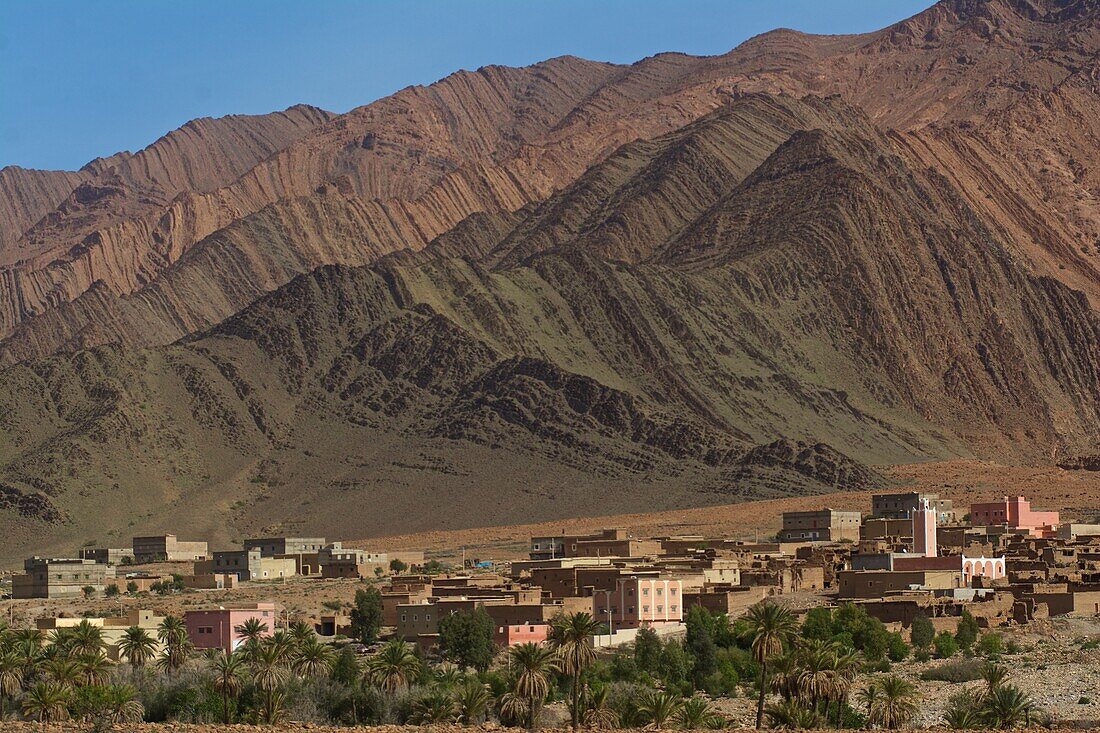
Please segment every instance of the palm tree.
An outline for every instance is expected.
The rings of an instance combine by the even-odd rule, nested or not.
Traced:
[[[445,724],[455,722],[460,714],[454,698],[443,690],[435,689],[419,697],[413,704],[409,722],[415,725]]]
[[[489,687],[476,679],[469,679],[461,686],[455,689],[453,693],[458,709],[458,721],[468,725],[473,725],[481,722],[485,717],[492,703],[492,697]]]
[[[680,697],[669,692],[653,690],[644,698],[639,710],[654,728],[661,729],[665,727],[667,722],[678,713],[682,705]]]
[[[407,644],[397,638],[383,646],[381,650],[368,661],[368,674],[372,682],[387,693],[393,694],[402,687],[406,687],[420,669],[420,661],[415,655]]]
[[[502,695],[498,701],[498,714],[502,723],[509,726],[522,724],[531,718],[531,704],[526,700],[513,692],[509,692]]]
[[[87,653],[82,655],[76,660],[80,673],[80,684],[87,686],[98,686],[107,685],[111,664],[103,651],[99,650],[95,653]]]
[[[156,654],[156,641],[144,630],[136,626],[131,626],[124,633],[118,644],[120,657],[126,658],[134,669],[142,668]]]
[[[602,687],[591,694],[589,698],[587,708],[584,714],[583,721],[586,726],[601,729],[613,729],[619,725],[619,716],[608,704],[608,687]]]
[[[716,714],[711,704],[706,698],[699,695],[696,695],[684,701],[675,716],[675,720],[679,727],[686,730],[695,730],[708,727],[712,717]]]
[[[281,689],[275,689],[265,696],[265,700],[259,712],[260,721],[268,725],[275,725],[282,722],[284,715],[283,704],[287,694]]]
[[[756,721],[756,729],[762,728],[763,723],[764,705],[767,688],[766,681],[768,660],[782,653],[785,645],[794,637],[798,626],[793,615],[789,610],[770,601],[766,601],[750,607],[747,616],[751,641],[751,647],[754,657],[760,666],[759,693]]]
[[[50,681],[37,682],[27,691],[22,700],[22,709],[25,716],[35,719],[45,724],[64,720],[68,718],[68,704],[70,697],[70,689],[61,683]]]
[[[72,628],[68,636],[68,650],[71,655],[76,656],[93,655],[103,650],[104,644],[102,631],[100,627],[92,625],[88,620],[84,619]]]
[[[436,668],[433,675],[433,683],[435,687],[449,692],[456,689],[465,682],[466,676],[456,665],[448,663],[443,663]]]
[[[213,650],[209,656],[211,669],[214,674],[213,685],[214,690],[222,696],[223,708],[223,723],[227,725],[230,723],[229,716],[229,698],[239,696],[243,688],[241,677],[245,668],[245,658],[239,654]]]
[[[20,654],[15,648],[9,647],[0,654],[0,722],[6,717],[6,705],[8,698],[14,698],[23,688],[24,673],[23,660]]]
[[[981,676],[987,685],[987,692],[991,694],[999,687],[1006,682],[1009,676],[1009,670],[1004,666],[988,662],[981,668]]]
[[[314,636],[303,642],[300,642],[293,663],[294,672],[303,677],[316,677],[329,675],[332,665],[333,653],[330,647],[320,643]]]
[[[114,724],[141,722],[144,717],[144,706],[137,697],[137,690],[130,685],[112,685],[105,688],[104,693],[105,712],[108,723]]]
[[[158,626],[158,637],[162,644],[167,646],[176,645],[182,645],[187,639],[186,625],[182,619],[172,615],[167,615]]]
[[[316,640],[316,635],[312,627],[303,621],[297,620],[290,624],[288,631],[294,639],[296,644],[300,646],[312,640]]]
[[[838,651],[835,657],[834,668],[835,676],[834,681],[837,706],[835,723],[839,728],[843,721],[843,712],[848,702],[851,685],[862,670],[862,656],[858,651],[850,650],[846,651]]]
[[[578,729],[580,722],[580,680],[582,673],[596,661],[596,654],[590,639],[602,631],[602,625],[588,613],[582,611],[573,614],[557,616],[552,622],[548,640],[550,648],[557,653],[561,671],[571,677],[571,723],[574,730]]]
[[[157,663],[158,667],[167,674],[171,674],[183,666],[186,661],[192,646],[188,638],[185,623],[178,617],[170,615],[165,617],[158,627],[158,637],[164,647]]]
[[[889,729],[897,729],[910,721],[917,711],[917,691],[913,684],[896,675],[889,675],[877,681],[878,690],[875,696],[875,702],[870,711],[870,722]]]
[[[269,628],[265,622],[258,618],[253,617],[248,619],[243,623],[234,628],[235,633],[242,639],[244,646],[250,650],[255,648],[261,638],[268,634]]]
[[[550,676],[560,669],[556,655],[550,648],[533,642],[528,642],[508,648],[508,665],[515,675],[514,694],[526,701],[528,708],[528,728],[535,729],[541,705],[550,692]]]
[[[877,704],[878,699],[879,687],[873,679],[867,685],[857,692],[856,699],[859,704],[863,706],[866,711],[868,721],[872,716],[872,712]]]
[[[799,730],[820,728],[822,722],[819,714],[815,711],[807,708],[795,700],[786,700],[776,705],[769,706],[766,712],[772,727],[791,730]]]
[[[838,690],[836,667],[836,647],[830,642],[812,639],[805,641],[798,654],[801,670],[797,677],[798,697],[812,709],[818,710],[820,701],[833,699]]]
[[[1014,685],[1010,684],[1000,684],[985,697],[983,708],[983,717],[986,723],[994,728],[1007,729],[1015,727],[1022,723],[1030,726],[1031,719],[1037,708],[1031,698]]]
[[[65,687],[76,687],[82,682],[82,671],[77,661],[64,657],[55,657],[45,662],[43,669],[46,678],[50,681],[55,682]]]
[[[262,716],[265,722],[273,724],[281,713],[282,693],[281,689],[288,676],[285,650],[277,643],[256,643],[248,655],[255,686],[260,690],[264,698]]]

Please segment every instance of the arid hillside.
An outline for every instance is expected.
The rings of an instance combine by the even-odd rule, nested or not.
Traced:
[[[716,58],[664,54],[624,67],[565,57],[521,69],[490,67],[408,90],[340,116],[301,106],[271,115],[195,121],[139,152],[93,162],[76,174],[5,169],[0,175],[0,221],[22,230],[0,241],[0,555],[12,558],[32,540],[45,552],[161,528],[208,535],[217,543],[276,528],[357,537],[867,489],[889,482],[887,466],[925,460],[980,457],[1010,463],[1069,464],[1100,452],[1100,210],[1095,197],[1100,158],[1100,5],[1092,0],[945,0],[910,20],[872,34],[828,38],[775,30]]]

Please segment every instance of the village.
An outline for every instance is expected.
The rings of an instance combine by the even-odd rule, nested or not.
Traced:
[[[418,551],[357,549],[319,537],[269,537],[246,539],[241,548],[210,552],[207,542],[168,535],[134,537],[132,547],[85,547],[73,558],[29,557],[22,572],[4,578],[6,626],[33,629],[48,636],[90,624],[98,629],[107,659],[116,664],[127,661],[126,637],[137,628],[149,634],[152,656],[165,651],[157,636],[167,617],[180,618],[192,649],[232,653],[254,639],[309,627],[315,640],[333,649],[346,647],[365,660],[387,640],[404,642],[425,660],[447,658],[440,630],[449,618],[483,613],[491,620],[493,653],[550,642],[556,619],[587,613],[596,623],[586,643],[603,655],[629,653],[643,633],[667,641],[685,638],[694,608],[731,624],[765,602],[782,605],[805,627],[824,610],[847,608],[876,621],[902,646],[922,647],[917,629],[930,626],[938,646],[942,636],[962,636],[964,626],[973,625],[981,635],[1010,640],[1062,618],[1064,623],[1090,623],[1100,612],[1100,525],[1060,521],[1058,512],[1034,511],[1024,496],[974,504],[961,511],[936,494],[913,491],[873,495],[870,511],[857,508],[783,512],[781,532],[768,540],[750,541],[698,536],[635,537],[625,529],[531,537],[526,559],[496,560],[465,558],[456,567]],[[381,599],[377,637],[364,639],[354,620],[356,603],[365,587]]]

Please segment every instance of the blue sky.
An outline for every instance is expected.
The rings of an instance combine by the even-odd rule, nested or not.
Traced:
[[[626,63],[663,51],[721,54],[753,35],[781,26],[816,33],[863,33],[903,19],[931,4],[932,0],[481,0],[396,1],[170,0],[1,0],[0,5],[0,167],[11,164],[41,168],[77,168],[94,157],[142,147],[194,117],[267,112],[303,102],[341,113],[412,84],[427,84],[459,68],[473,69],[488,64],[523,65],[561,54]]]

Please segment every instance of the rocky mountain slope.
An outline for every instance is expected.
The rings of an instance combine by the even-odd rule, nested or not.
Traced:
[[[22,230],[0,248],[0,485],[1,557],[35,537],[63,550],[75,541],[125,538],[133,528],[202,531],[223,542],[262,529],[300,529],[348,536],[706,503],[877,485],[879,465],[959,455],[1045,463],[1093,453],[1100,440],[1100,217],[1095,190],[1100,153],[1100,9],[1095,0],[946,0],[910,20],[867,36],[820,37],[776,30],[715,58],[664,54],[624,67],[563,57],[522,69],[492,67],[456,75],[337,116],[301,106],[271,116],[194,122],[139,153],[98,161],[73,174],[2,171],[0,216]]]

